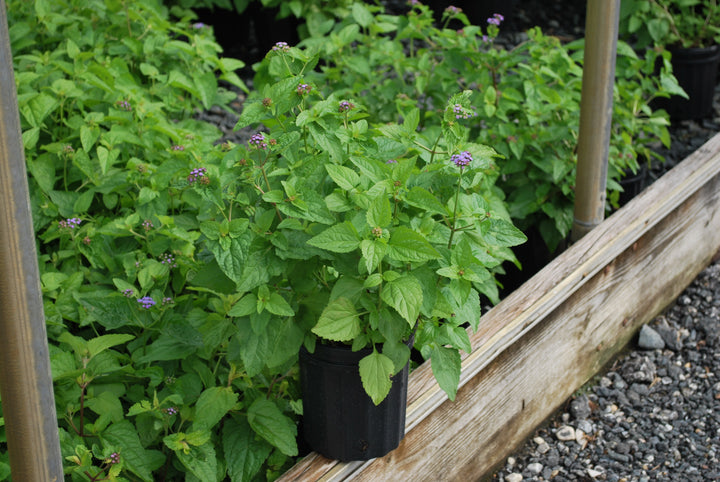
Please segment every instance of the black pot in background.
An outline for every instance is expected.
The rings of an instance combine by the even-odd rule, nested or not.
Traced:
[[[382,456],[396,448],[404,436],[409,365],[392,377],[392,387],[387,397],[377,407],[363,388],[359,373],[359,360],[372,352],[369,348],[356,352],[345,346],[331,346],[318,343],[313,354],[302,347],[300,353],[300,375],[303,394],[303,436],[313,450],[329,458],[343,461],[364,460]]]
[[[632,199],[642,192],[642,191],[646,186],[646,181],[648,170],[647,164],[640,164],[636,173],[634,173],[629,169],[625,170],[623,177],[618,181],[623,189],[619,196],[618,205],[621,207],[628,203]]]
[[[713,100],[720,58],[720,49],[718,45],[704,48],[671,49],[673,72],[679,84],[688,94],[689,100],[678,96],[674,96],[668,99],[659,99],[658,106],[667,110],[673,120],[701,119],[711,115],[713,108]]]

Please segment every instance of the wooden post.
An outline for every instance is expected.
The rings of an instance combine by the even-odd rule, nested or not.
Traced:
[[[32,222],[23,144],[22,144],[12,59],[9,41],[5,0],[0,0],[0,327],[0,387],[12,478],[17,481],[46,482],[64,480],[56,414],[34,234]]]
[[[612,111],[620,0],[588,0],[587,4],[585,48],[578,144],[578,161],[576,177],[574,218],[571,240],[576,241],[604,220],[606,193],[607,167]]]

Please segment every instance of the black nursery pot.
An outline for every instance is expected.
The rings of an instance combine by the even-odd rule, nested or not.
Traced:
[[[720,58],[720,47],[716,45],[705,48],[688,48],[672,50],[672,56],[671,60],[674,74],[679,84],[688,94],[689,100],[678,96],[674,96],[667,100],[666,109],[672,119],[678,120],[699,119],[707,117],[712,113],[714,92]]]
[[[366,393],[361,382],[358,365],[360,359],[371,353],[371,348],[352,353],[350,347],[322,345],[318,342],[314,353],[310,353],[302,346],[299,357],[300,375],[303,394],[303,436],[313,450],[329,458],[343,461],[364,460],[382,456],[396,448],[404,436],[409,365],[392,377],[392,387],[387,397],[377,407]]]

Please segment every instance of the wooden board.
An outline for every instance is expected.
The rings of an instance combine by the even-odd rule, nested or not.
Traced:
[[[410,375],[405,439],[396,450],[384,457],[365,462],[338,463],[312,453],[281,477],[281,481],[318,480],[412,480],[416,481],[475,480],[489,474],[553,412],[631,340],[638,328],[661,312],[707,266],[720,248],[720,133],[579,241],[482,317],[479,331],[471,335],[473,353],[464,356],[461,384],[456,401],[450,402],[434,381],[428,362],[422,365]]]

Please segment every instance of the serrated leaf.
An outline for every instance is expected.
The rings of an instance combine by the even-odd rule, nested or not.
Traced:
[[[342,296],[335,299],[328,304],[323,311],[316,325],[312,328],[312,332],[319,336],[329,340],[338,341],[345,341],[350,340],[357,336],[361,331],[360,318],[351,300]]]
[[[357,249],[360,244],[361,239],[356,229],[351,223],[347,221],[341,224],[335,225],[329,228],[317,235],[307,241],[309,245],[337,253],[347,253]]]
[[[257,439],[254,432],[246,421],[242,419],[229,419],[224,423],[222,437],[223,450],[228,467],[228,475],[232,482],[249,482],[256,475],[271,452],[272,446],[262,439]]]
[[[229,387],[210,387],[201,394],[196,403],[195,410],[195,418],[193,424],[193,430],[210,430],[232,409],[237,402],[239,396]]]
[[[448,396],[451,401],[455,399],[459,383],[461,368],[461,358],[459,352],[455,349],[435,345],[431,351],[431,367],[434,375],[440,387]]]
[[[353,170],[345,166],[330,164],[326,164],[325,168],[332,179],[342,190],[353,190],[359,182],[359,175]]]
[[[271,313],[278,316],[294,316],[295,312],[285,299],[279,294],[275,292],[270,294],[269,299],[265,306],[265,308]]]
[[[148,482],[154,482],[153,472],[165,463],[165,457],[161,452],[154,450],[148,450],[144,449],[137,434],[137,429],[127,420],[122,420],[111,425],[102,433],[101,438],[106,446],[120,447],[125,468],[136,475],[142,480]]]
[[[423,209],[432,214],[448,215],[447,210],[443,204],[437,199],[437,197],[422,187],[415,186],[405,195],[405,201],[411,205]]]
[[[403,226],[399,226],[391,231],[391,235],[388,244],[388,255],[395,260],[406,262],[421,262],[441,258],[440,254],[424,237],[411,229]]]
[[[256,311],[257,299],[255,295],[251,293],[244,295],[227,313],[230,316],[239,317],[248,316]]]
[[[296,440],[297,430],[295,423],[289,417],[285,416],[275,403],[264,398],[257,398],[248,409],[247,418],[249,424],[255,432],[272,445],[276,447],[284,454],[288,456],[296,456],[298,452]]]
[[[385,195],[381,195],[373,199],[366,213],[366,219],[368,224],[371,228],[388,226],[392,220],[392,209],[388,199]]]
[[[175,454],[180,461],[195,477],[204,482],[210,482],[217,481],[217,459],[214,447],[211,443],[206,443],[201,445],[189,445],[186,450],[176,450]]]
[[[387,245],[381,241],[375,240],[363,240],[360,245],[363,258],[365,262],[368,273],[373,273],[379,266],[387,251]]]
[[[415,325],[423,299],[422,288],[420,282],[414,277],[410,275],[404,275],[393,280],[384,285],[381,295],[382,300],[397,311],[409,324],[411,327]]]
[[[87,343],[87,348],[89,353],[89,357],[91,358],[111,347],[125,343],[135,338],[133,335],[125,334],[107,334],[109,335],[104,335],[91,339]]]
[[[392,382],[391,377],[394,372],[394,365],[392,360],[383,354],[374,351],[360,360],[359,365],[359,370],[362,383],[366,392],[371,398],[374,404],[377,405],[383,401],[389,392],[392,386]]]

